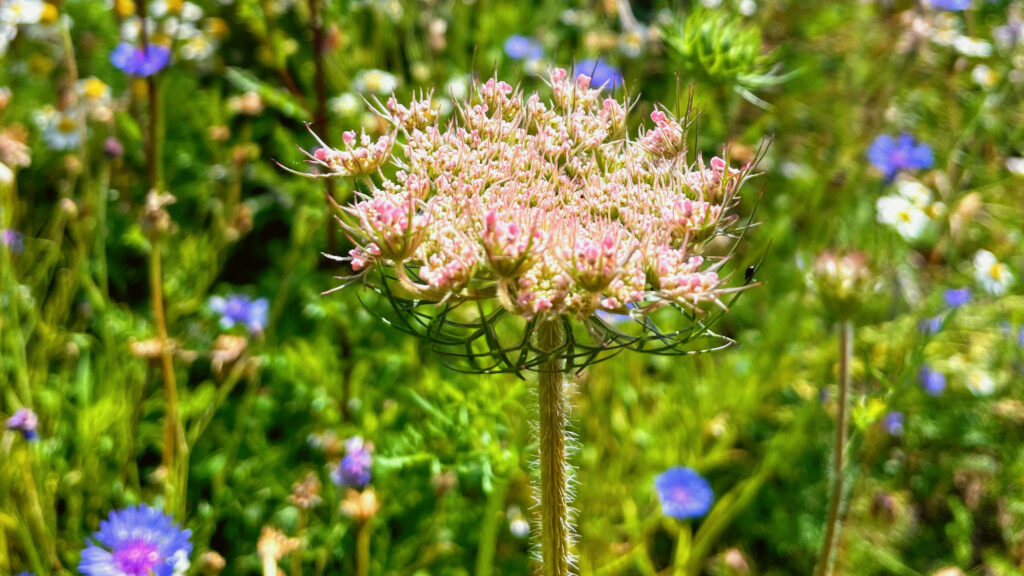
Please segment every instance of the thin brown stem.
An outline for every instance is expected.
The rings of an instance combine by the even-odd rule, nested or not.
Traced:
[[[851,320],[842,320],[839,326],[839,366],[838,385],[839,391],[836,426],[836,433],[832,467],[832,485],[824,543],[818,563],[817,576],[832,576],[834,569],[842,522],[841,516],[842,502],[845,496],[845,466],[848,437],[848,413],[850,378],[850,366],[852,357],[853,327]]]

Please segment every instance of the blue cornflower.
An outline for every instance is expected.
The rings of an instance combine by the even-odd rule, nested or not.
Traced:
[[[34,574],[27,572],[23,572],[19,574],[17,575],[19,576],[35,576]]]
[[[369,445],[364,442],[362,438],[357,436],[346,441],[346,453],[338,465],[330,474],[332,481],[338,486],[362,489],[371,481],[372,458]]]
[[[889,434],[896,437],[901,437],[904,432],[904,426],[905,418],[902,412],[896,411],[892,411],[885,415],[882,425],[884,430]]]
[[[504,44],[504,50],[507,56],[514,60],[536,60],[543,57],[544,51],[543,47],[539,41],[530,37],[519,35],[512,35],[507,38]]]
[[[714,498],[712,490],[708,482],[694,470],[687,467],[675,466],[667,470],[656,478],[654,482],[662,508],[663,513],[667,516],[679,519],[698,518],[704,516],[710,508]]]
[[[971,7],[972,0],[926,0],[926,3],[932,7],[940,10],[951,11],[962,11]]]
[[[971,290],[968,288],[961,288],[959,289],[949,289],[944,292],[944,300],[947,306],[951,308],[957,308],[970,302],[972,294]]]
[[[576,63],[573,69],[573,76],[577,77],[581,75],[586,75],[591,78],[590,86],[594,88],[605,88],[614,89],[623,84],[623,78],[619,70],[600,59],[586,59]]]
[[[1024,348],[1024,327],[1021,327],[1019,331],[1017,339],[1017,343],[1020,348]]]
[[[883,172],[886,180],[891,180],[900,170],[926,169],[933,166],[934,162],[931,148],[926,144],[916,142],[913,137],[908,134],[902,134],[897,140],[889,135],[881,135],[876,138],[868,150],[868,157],[874,166]]]
[[[101,522],[99,531],[94,533],[88,547],[82,553],[78,571],[89,576],[180,576],[188,569],[192,545],[189,540],[191,535],[190,530],[183,530],[174,522],[172,517],[146,505],[111,512],[107,520]]]
[[[7,247],[12,253],[19,254],[24,251],[24,237],[22,233],[12,229],[0,229],[0,244]]]
[[[112,64],[121,71],[132,75],[145,77],[155,74],[167,66],[170,56],[170,49],[165,46],[150,43],[145,50],[137,47],[132,44],[123,42],[112,51],[110,58]]]
[[[919,328],[921,332],[927,335],[933,335],[937,333],[941,330],[944,320],[943,316],[936,316],[919,322]]]
[[[6,420],[6,429],[19,432],[25,440],[34,440],[38,439],[38,417],[31,409],[25,408],[20,408],[10,417]]]
[[[942,394],[946,386],[946,378],[943,373],[932,370],[929,366],[924,365],[919,372],[919,380],[922,387],[927,394],[931,396],[936,397]]]
[[[238,294],[230,294],[226,298],[217,296],[211,297],[209,301],[209,306],[212,311],[221,315],[220,324],[222,328],[228,329],[236,325],[243,325],[252,333],[261,333],[266,326],[267,320],[269,303],[266,298],[251,299],[247,296]]]

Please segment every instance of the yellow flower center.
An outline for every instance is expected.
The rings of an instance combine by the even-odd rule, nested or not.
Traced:
[[[89,99],[96,100],[103,98],[107,93],[107,86],[100,80],[96,78],[89,78],[83,82],[83,92]]]
[[[997,281],[1002,281],[1006,273],[1006,268],[1003,264],[999,263],[995,263],[990,266],[989,273],[990,277]]]
[[[43,6],[40,21],[47,24],[52,24],[56,22],[58,18],[58,10],[55,5],[47,2]]]
[[[67,116],[62,116],[56,125],[58,130],[63,133],[70,133],[75,131],[76,125],[74,121],[71,117]]]

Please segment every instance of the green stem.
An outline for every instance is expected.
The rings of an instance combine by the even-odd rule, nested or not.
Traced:
[[[505,502],[508,488],[508,481],[504,479],[496,479],[488,496],[485,514],[482,524],[476,562],[476,576],[492,576],[498,535],[498,527],[503,516],[502,508]]]
[[[842,320],[839,326],[839,368],[838,383],[839,391],[836,428],[836,435],[832,467],[832,487],[826,527],[825,539],[818,562],[818,568],[816,572],[817,576],[832,576],[841,529],[841,506],[844,494],[846,447],[848,439],[848,412],[850,380],[850,364],[852,356],[853,326],[850,320]]]
[[[357,576],[369,576],[371,531],[370,526],[370,518],[360,522],[357,537],[356,566],[356,572]]]
[[[571,572],[571,550],[572,530],[569,514],[571,496],[568,485],[569,471],[567,457],[567,442],[566,433],[569,407],[566,395],[562,361],[556,352],[541,365],[539,379],[539,419],[540,453],[541,547],[544,576],[569,576]],[[555,320],[540,323],[537,330],[537,345],[541,351],[554,352],[563,346],[565,336],[561,323]]]
[[[692,534],[692,528],[688,523],[680,527],[674,561],[674,576],[688,576],[687,566],[690,561],[693,537]]]

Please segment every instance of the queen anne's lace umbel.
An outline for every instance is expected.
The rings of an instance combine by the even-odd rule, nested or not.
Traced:
[[[358,277],[373,283],[373,271],[397,280],[407,300],[443,303],[494,298],[506,312],[539,322],[559,317],[584,320],[599,312],[630,314],[635,318],[670,304],[697,315],[708,305],[724,306],[722,296],[739,288],[727,286],[719,270],[726,258],[705,252],[717,237],[734,235],[739,189],[751,167],[731,168],[723,158],[687,160],[686,120],[678,120],[662,107],[649,114],[652,124],[630,139],[625,120],[631,103],[607,96],[608,90],[592,89],[587,75],[570,78],[566,71],[558,68],[549,74],[553,99],[546,102],[536,93],[527,95],[494,78],[476,86],[471,101],[458,106],[456,120],[442,127],[426,98],[402,107],[392,97],[380,110],[394,128],[377,139],[345,133],[343,150],[324,146],[308,155],[322,175],[356,177],[363,188],[353,203],[343,208],[342,225],[356,246],[345,258]]]

